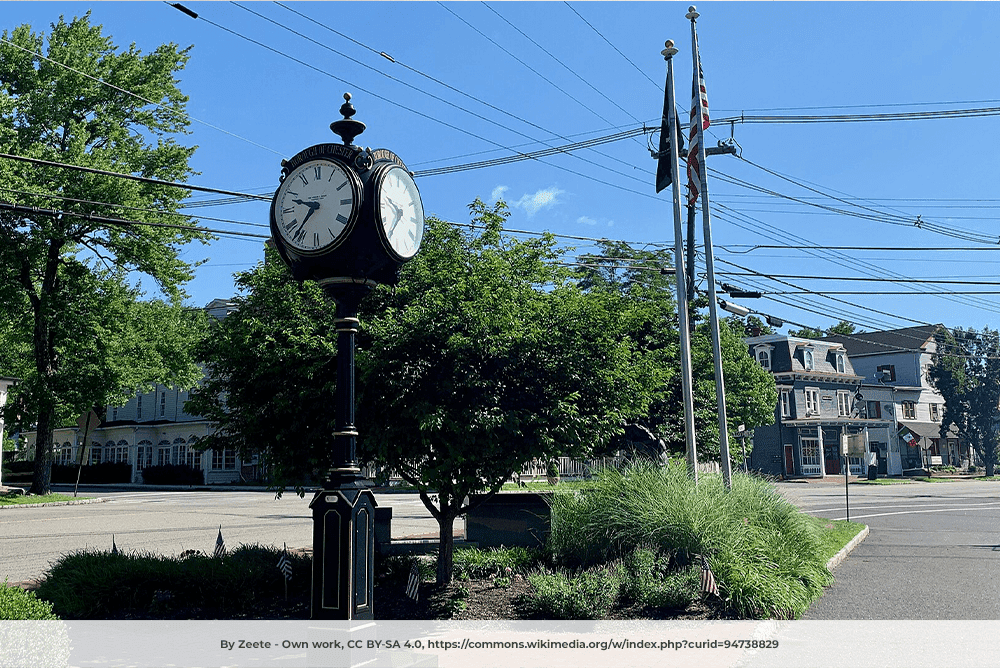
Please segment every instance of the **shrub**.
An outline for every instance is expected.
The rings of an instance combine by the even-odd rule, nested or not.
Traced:
[[[178,614],[188,617],[205,617],[258,616],[262,604],[284,596],[285,579],[276,566],[282,551],[275,546],[242,545],[220,559],[200,553],[186,553],[179,558],[147,553],[80,551],[65,555],[55,563],[37,591],[38,597],[51,603],[56,614],[68,619],[107,619],[154,614],[165,619]],[[288,584],[291,596],[307,592],[311,578],[311,558],[301,554],[289,553],[294,575]]]
[[[51,620],[60,619],[53,613],[51,604],[38,598],[34,593],[22,590],[21,588],[8,586],[6,579],[0,590],[0,620]]]
[[[767,480],[734,472],[731,490],[725,490],[720,475],[702,475],[696,487],[683,462],[672,462],[665,467],[639,462],[620,470],[604,469],[596,478],[592,488],[582,492],[556,494],[553,500],[553,519],[549,545],[556,559],[567,566],[586,566],[622,558],[647,544],[665,553],[707,557],[725,602],[742,617],[799,616],[833,579],[826,567],[814,529],[794,506],[782,498]]]
[[[539,572],[528,575],[528,579],[535,592],[528,597],[527,605],[535,614],[548,619],[603,619],[618,599],[624,574],[620,564],[610,567],[601,567],[587,570],[574,575],[564,570],[555,572]]]
[[[185,464],[164,464],[166,465],[148,466],[142,470],[144,484],[167,485],[204,485],[204,471]]]
[[[453,560],[456,577],[476,579],[482,579],[506,575],[512,572],[525,572],[532,566],[540,561],[544,557],[536,550],[529,550],[523,547],[513,547],[511,548],[495,548],[487,550],[471,549],[459,549],[454,552]]]
[[[81,483],[86,484],[126,483],[131,482],[132,468],[130,464],[122,462],[105,462],[94,465],[84,465],[81,469],[76,465],[52,464],[51,480],[53,483],[68,484],[76,483],[78,475]]]
[[[624,582],[622,595],[642,606],[666,609],[683,609],[699,598],[701,592],[700,567],[671,568],[670,555],[662,552],[655,548],[641,547],[636,550],[623,561],[629,576]]]

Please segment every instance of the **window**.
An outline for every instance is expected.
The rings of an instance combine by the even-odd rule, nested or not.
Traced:
[[[792,413],[791,390],[783,389],[780,393],[780,403],[781,417],[786,418],[792,417]]]
[[[812,349],[804,348],[803,351],[803,365],[806,370],[814,370],[814,355]]]
[[[896,377],[894,365],[881,365],[877,367],[876,379],[882,382],[896,382]]]
[[[878,401],[867,401],[866,403],[867,415],[868,419],[881,419],[881,403]]]
[[[805,399],[806,415],[819,415],[819,392],[818,388],[804,388]]]
[[[160,397],[160,410],[159,414],[161,418],[165,415],[165,411],[166,393],[167,392],[163,391]]]
[[[844,391],[837,391],[838,409],[838,415],[842,417],[850,416],[852,411],[851,402],[851,397],[850,392]]]
[[[836,368],[838,373],[846,373],[846,358],[844,352],[836,352]]]
[[[802,473],[806,475],[812,474],[815,475],[821,473],[820,460],[819,443],[818,439],[812,438],[802,438],[800,442],[801,444],[801,453]]]
[[[916,409],[915,411],[916,404],[911,401],[903,401],[901,404],[902,415],[903,419],[908,419],[912,420],[916,418]]]
[[[142,419],[142,394],[137,395],[137,401],[136,418],[137,420]]]
[[[113,407],[112,410],[112,421],[117,421],[118,417],[118,407]]]
[[[933,403],[929,404],[930,420],[933,422],[938,422],[941,420],[940,407],[938,404]]]
[[[148,440],[142,440],[137,447],[137,467],[141,469],[146,467],[152,465],[152,442]]]
[[[217,450],[213,449],[212,454],[212,469],[223,469],[234,470],[236,467],[236,454],[234,449]]]
[[[763,368],[767,370],[771,369],[770,351],[766,349],[759,349],[757,355],[758,361]]]

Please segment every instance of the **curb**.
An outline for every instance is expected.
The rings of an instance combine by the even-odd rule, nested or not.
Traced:
[[[870,531],[867,524],[851,541],[827,562],[827,569],[832,572],[848,555],[854,549],[869,535]]]
[[[59,506],[78,505],[97,503],[103,503],[107,500],[103,498],[91,498],[89,499],[83,499],[72,501],[63,501],[43,503],[0,505],[0,511],[15,508],[33,508]]]

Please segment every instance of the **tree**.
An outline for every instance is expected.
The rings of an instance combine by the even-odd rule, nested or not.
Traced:
[[[963,439],[973,446],[985,466],[987,476],[993,476],[997,460],[998,424],[1000,400],[1000,333],[985,327],[982,331],[957,329],[952,332],[941,327],[935,334],[936,349],[931,366],[927,369],[927,379],[944,398],[945,406],[940,431],[941,439],[947,438],[950,426],[954,425]]]
[[[686,451],[684,419],[677,308],[674,297],[675,280],[672,273],[661,273],[658,269],[672,266],[671,252],[633,249],[623,242],[604,241],[600,245],[600,253],[578,259],[585,265],[577,271],[581,286],[591,291],[603,291],[624,297],[625,316],[622,334],[633,346],[648,374],[651,401],[647,412],[636,418],[638,425],[664,441],[668,451],[681,454]],[[774,332],[752,315],[746,322],[734,316],[720,324],[727,409],[727,423],[731,434],[740,423],[749,428],[773,423],[777,395],[774,378],[753,359],[742,339],[743,335],[758,335],[748,329],[758,324],[768,333]],[[694,387],[695,427],[699,461],[720,460],[720,455],[714,366],[709,323],[692,311],[692,322],[701,320],[692,337],[692,372]],[[742,462],[742,451],[731,450],[737,463]],[[612,441],[611,448],[617,448],[622,444]],[[708,302],[700,301],[703,309]]]
[[[322,479],[322,473],[332,465],[329,435],[335,431],[336,351],[334,308],[315,281],[296,282],[274,248],[266,248],[265,260],[249,271],[236,274],[236,283],[240,293],[232,301],[236,309],[220,321],[214,322],[196,349],[196,358],[206,366],[206,380],[191,392],[185,410],[213,421],[218,428],[199,443],[200,448],[235,449],[245,460],[259,454],[279,495],[288,486],[303,496],[306,482]]]
[[[843,320],[824,331],[808,327],[804,327],[798,330],[789,330],[789,335],[795,337],[817,339],[832,335],[849,335],[857,333],[863,333],[863,330],[858,330],[854,324]]]
[[[550,237],[526,241],[502,239],[499,232],[508,212],[503,201],[490,208],[477,199],[470,207],[476,225],[486,227],[480,235],[463,233],[453,226],[429,218],[421,253],[405,267],[398,290],[379,292],[383,302],[362,325],[359,345],[360,397],[358,416],[361,449],[370,457],[393,470],[418,489],[422,501],[441,526],[437,581],[449,582],[452,574],[453,520],[493,494],[528,461],[564,455],[583,456],[621,432],[624,425],[644,410],[650,399],[650,374],[621,328],[627,316],[626,299],[609,291],[583,291],[566,272],[551,263],[559,257]]]
[[[141,385],[157,382],[185,386],[198,376],[186,350],[196,332],[197,316],[182,311],[183,284],[192,277],[193,266],[180,258],[181,245],[207,236],[176,211],[188,191],[154,183],[133,181],[49,165],[0,160],[0,186],[17,197],[16,205],[0,211],[0,306],[12,329],[30,341],[30,364],[16,390],[20,405],[32,414],[37,435],[33,494],[49,491],[53,428],[97,404],[120,402]],[[0,48],[0,148],[7,153],[54,162],[173,181],[182,180],[191,173],[187,162],[194,149],[178,145],[172,136],[184,132],[188,122],[183,112],[186,100],[173,77],[187,62],[187,52],[170,43],[144,55],[133,45],[121,53],[87,15],[68,22],[61,18],[47,36],[23,25],[4,35]],[[165,297],[163,301],[138,301],[145,294],[128,280],[131,273],[152,278]],[[137,221],[144,224],[98,222],[92,216]]]

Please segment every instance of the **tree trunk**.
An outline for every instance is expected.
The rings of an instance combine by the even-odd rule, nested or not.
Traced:
[[[53,443],[54,411],[46,408],[41,410],[37,421],[33,481],[28,494],[44,495],[51,493],[51,467],[53,455]]]
[[[444,508],[438,518],[440,540],[438,558],[436,582],[440,584],[446,584],[452,582],[453,572],[454,534],[453,525],[457,514],[452,508]]]
[[[40,385],[37,389],[38,417],[36,433],[34,479],[29,493],[41,495],[51,493],[51,466],[53,455],[53,431],[56,425],[55,401],[52,381],[56,372],[56,362],[55,343],[52,329],[53,315],[51,308],[52,300],[58,289],[58,270],[60,254],[64,241],[53,239],[48,243],[44,274],[38,294],[31,292],[29,296],[34,312],[33,346],[35,369]],[[27,276],[27,266],[22,269],[22,275]]]

